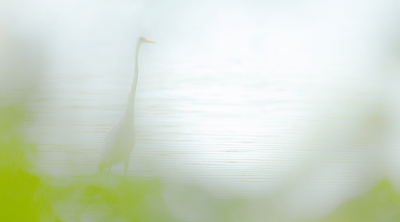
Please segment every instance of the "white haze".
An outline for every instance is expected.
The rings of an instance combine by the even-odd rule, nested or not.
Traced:
[[[38,41],[43,50],[45,74],[41,91],[34,96],[32,108],[37,114],[36,123],[28,127],[34,141],[43,146],[42,168],[50,174],[76,174],[96,172],[96,163],[101,143],[105,133],[119,118],[124,108],[133,72],[134,47],[137,36],[142,35],[154,40],[158,44],[141,46],[139,64],[139,78],[136,107],[137,150],[132,153],[131,175],[155,175],[171,180],[191,183],[216,195],[272,198],[277,209],[295,216],[324,215],[345,201],[371,188],[375,182],[386,176],[392,178],[400,188],[398,156],[399,109],[395,90],[398,86],[399,5],[391,0],[345,1],[142,1],[18,1],[6,3],[13,11],[6,20],[14,33]],[[179,186],[171,185],[168,192],[173,193]]]

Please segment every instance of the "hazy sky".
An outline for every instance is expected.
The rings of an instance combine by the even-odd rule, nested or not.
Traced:
[[[137,35],[144,35],[158,42],[157,49],[152,48],[143,53],[143,57],[151,56],[166,65],[179,66],[183,63],[199,68],[207,68],[225,70],[251,70],[255,72],[267,72],[273,74],[279,69],[279,74],[299,73],[335,65],[345,56],[352,56],[353,62],[381,53],[383,41],[393,33],[392,26],[396,9],[394,1],[240,1],[195,1],[191,2],[179,1],[105,1],[20,1],[11,3],[17,11],[13,24],[26,34],[41,39],[52,64],[64,64],[62,72],[73,69],[75,63],[79,63],[79,69],[70,70],[76,72],[105,72],[117,69],[129,69],[132,65],[133,49]]]

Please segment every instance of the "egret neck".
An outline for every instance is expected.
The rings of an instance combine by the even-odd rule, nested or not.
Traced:
[[[134,112],[135,94],[137,85],[138,77],[138,58],[139,48],[141,44],[141,43],[138,38],[138,40],[136,44],[135,61],[134,75],[132,83],[130,92],[128,97],[128,101],[124,116],[124,119],[126,123],[131,124],[133,125],[134,121]]]

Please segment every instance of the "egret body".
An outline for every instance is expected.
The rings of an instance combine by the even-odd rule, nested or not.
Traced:
[[[128,167],[130,158],[130,154],[133,149],[135,141],[134,118],[134,109],[135,95],[138,78],[138,56],[139,48],[142,43],[156,43],[151,40],[144,37],[139,37],[136,44],[135,63],[134,76],[131,88],[128,98],[127,106],[124,114],[119,122],[113,126],[107,134],[103,142],[98,163],[99,171],[105,168],[109,168],[108,175],[109,176],[110,171],[112,166],[121,162],[124,161],[124,177],[125,179]]]

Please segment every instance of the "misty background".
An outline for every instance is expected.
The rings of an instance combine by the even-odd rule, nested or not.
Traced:
[[[400,137],[399,62],[400,50],[400,4],[395,0],[343,1],[135,1],[53,1],[1,1],[0,41],[3,54],[13,56],[3,60],[3,70],[0,76],[0,94],[8,101],[26,93],[30,119],[24,123],[23,132],[37,146],[38,152],[34,160],[37,172],[56,177],[89,176],[97,173],[97,162],[104,135],[123,115],[133,75],[135,42],[140,34],[158,43],[142,45],[139,54],[139,76],[135,107],[136,142],[127,176],[157,178],[164,182],[163,196],[170,212],[182,221],[211,221],[210,206],[201,200],[203,195],[185,187],[194,186],[211,196],[219,198],[243,198],[252,202],[243,214],[253,218],[242,221],[264,221],[269,218],[290,218],[317,219],[327,215],[343,203],[371,189],[382,179],[388,178],[396,188],[400,190]],[[123,167],[121,163],[112,168],[113,175],[123,175]],[[5,69],[15,63],[19,74],[8,75]]]

